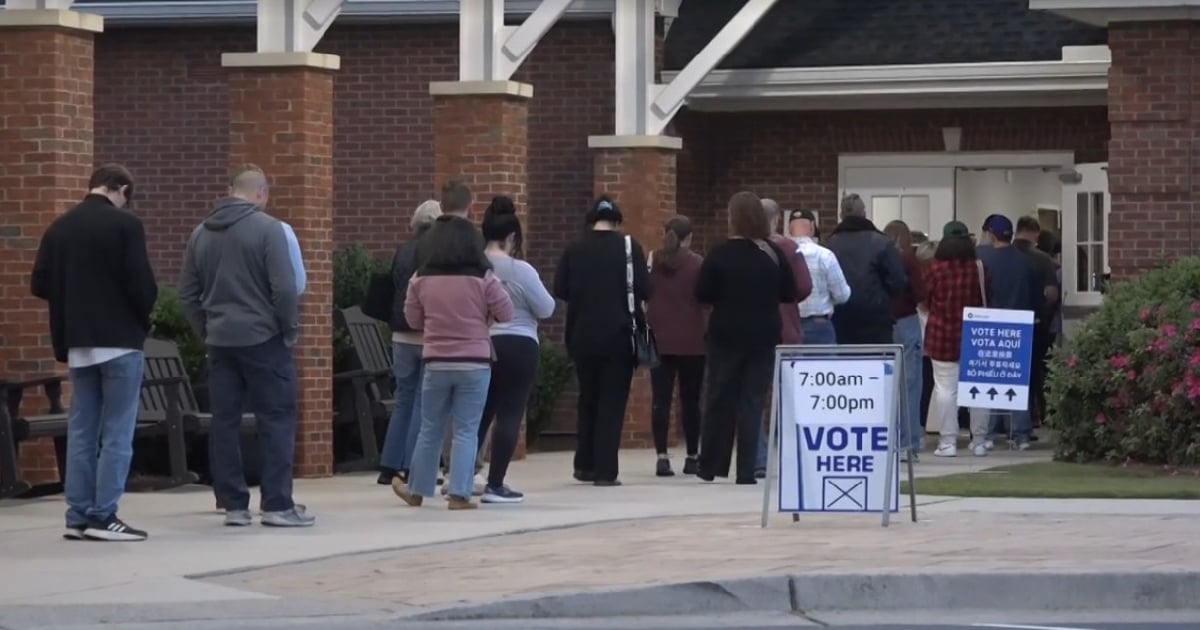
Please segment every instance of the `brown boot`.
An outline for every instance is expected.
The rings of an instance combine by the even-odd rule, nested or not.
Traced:
[[[478,508],[478,504],[466,498],[451,495],[448,500],[448,509],[453,510],[472,510]]]
[[[422,506],[424,497],[412,493],[403,480],[398,476],[393,478],[391,485],[394,493],[408,505],[414,507]]]

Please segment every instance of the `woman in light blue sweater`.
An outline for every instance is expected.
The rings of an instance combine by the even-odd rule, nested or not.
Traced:
[[[490,331],[495,357],[490,385],[479,431],[479,439],[481,448],[494,419],[489,473],[482,501],[486,503],[517,503],[523,500],[523,494],[505,485],[505,477],[519,438],[519,434],[526,407],[536,377],[539,361],[538,320],[549,318],[554,313],[555,301],[542,282],[537,271],[528,263],[520,259],[522,235],[521,227],[512,199],[500,195],[494,198],[485,213],[481,229],[487,244],[485,250],[495,274],[508,292],[514,307],[514,317],[508,322],[493,324]]]

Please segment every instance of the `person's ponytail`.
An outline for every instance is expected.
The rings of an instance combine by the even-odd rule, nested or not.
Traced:
[[[677,215],[665,223],[662,248],[653,254],[653,267],[659,270],[670,272],[682,248],[682,244],[692,233],[692,226],[690,220],[685,216]]]

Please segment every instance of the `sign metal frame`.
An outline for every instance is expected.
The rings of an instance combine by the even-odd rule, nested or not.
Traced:
[[[765,529],[768,525],[774,485],[779,475],[781,437],[780,432],[780,378],[782,364],[791,361],[843,360],[871,360],[893,361],[894,369],[892,404],[888,406],[888,450],[885,477],[885,483],[889,491],[893,486],[900,450],[900,432],[899,428],[900,410],[907,408],[907,390],[905,386],[904,353],[903,346],[898,344],[876,345],[778,345],[775,352],[769,425],[768,465],[762,500],[761,527]],[[912,457],[908,457],[907,464],[911,521],[918,522]],[[882,528],[890,525],[891,506],[881,511]],[[793,513],[793,522],[799,522],[799,513]]]

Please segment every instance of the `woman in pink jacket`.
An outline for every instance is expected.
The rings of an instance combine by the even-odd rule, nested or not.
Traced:
[[[489,329],[491,322],[507,322],[513,318],[513,305],[507,292],[491,270],[480,232],[466,219],[448,214],[438,218],[420,245],[427,258],[409,284],[404,315],[410,326],[424,333],[423,359],[425,367],[422,389],[422,419],[407,483],[397,476],[393,481],[394,492],[410,506],[421,506],[424,498],[434,496],[439,461],[448,421],[453,430],[448,487],[448,508],[454,510],[478,508],[471,499],[478,443],[478,429],[490,383],[493,354]]]

